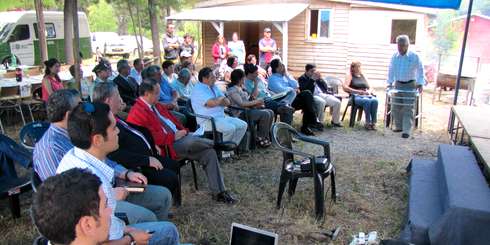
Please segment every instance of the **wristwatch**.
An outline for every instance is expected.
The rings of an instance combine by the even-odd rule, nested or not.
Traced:
[[[134,237],[129,233],[125,233],[124,235],[129,237],[131,241],[130,240],[130,245],[136,245],[136,243]]]

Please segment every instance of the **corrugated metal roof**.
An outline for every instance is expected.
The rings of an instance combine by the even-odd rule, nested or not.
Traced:
[[[221,7],[197,8],[177,13],[166,18],[170,20],[179,20],[202,21],[289,21],[307,8],[309,4],[299,3],[285,3],[281,4],[272,4],[225,6]]]

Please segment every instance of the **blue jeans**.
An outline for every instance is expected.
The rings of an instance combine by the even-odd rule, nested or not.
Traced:
[[[290,106],[291,106],[297,95],[294,89],[291,88],[283,99],[281,99],[281,102],[283,102]]]
[[[167,222],[147,222],[145,223],[141,223],[130,225],[130,227],[145,231],[152,231],[154,232],[151,237],[148,244],[151,245],[155,244],[156,245],[179,245],[179,235],[178,231],[176,227],[173,223]]]
[[[355,95],[354,100],[355,105],[363,107],[363,108],[365,115],[365,119],[367,124],[375,124],[377,120],[377,115],[378,101],[376,97],[372,96],[365,96]]]
[[[125,213],[128,218],[130,224],[146,222],[151,222],[168,219],[168,211],[172,204],[172,196],[169,190],[165,187],[153,185],[147,185],[144,193],[130,193],[125,201],[117,201],[115,212],[121,213]]]

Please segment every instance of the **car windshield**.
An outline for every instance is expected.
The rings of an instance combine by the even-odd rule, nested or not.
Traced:
[[[4,22],[0,22],[0,42],[4,42],[6,41],[11,30],[15,25],[14,23]]]

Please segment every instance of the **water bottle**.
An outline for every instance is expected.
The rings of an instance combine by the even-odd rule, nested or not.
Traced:
[[[16,81],[19,82],[23,81],[22,80],[22,69],[18,68],[16,68],[15,73],[16,77]]]

